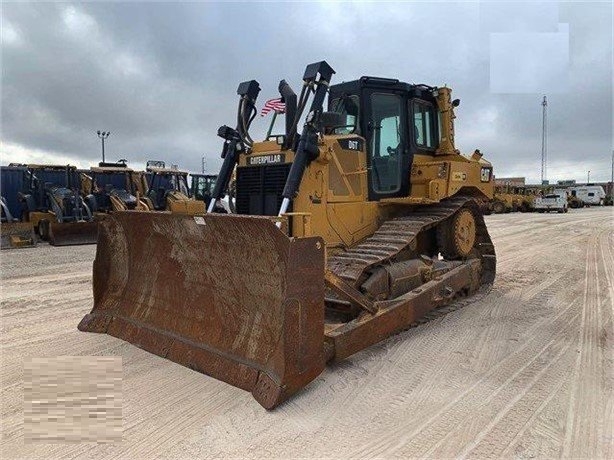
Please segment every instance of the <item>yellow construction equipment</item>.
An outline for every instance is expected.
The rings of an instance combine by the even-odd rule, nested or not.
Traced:
[[[206,211],[204,201],[194,199],[191,195],[187,180],[188,172],[179,170],[174,168],[166,168],[164,162],[158,161],[149,161],[146,169],[148,178],[147,181],[147,190],[144,200],[151,210],[160,211],[169,211],[173,213],[191,215],[202,214]]]
[[[32,247],[37,243],[35,234],[31,223],[27,221],[27,214],[20,199],[27,181],[27,169],[25,165],[17,164],[10,164],[12,165],[0,167],[0,210],[1,214],[0,235],[0,248],[3,249]]]
[[[81,187],[79,174],[75,166],[65,165],[33,165],[27,165],[25,190],[20,194],[20,198],[24,204],[26,219],[40,238],[56,246],[87,244],[95,244],[97,237],[97,224],[91,211],[85,203],[79,193]]]
[[[36,247],[36,237],[31,223],[26,221],[25,222],[13,217],[6,200],[3,196],[0,199],[1,216],[0,231],[0,249]]]
[[[276,406],[320,375],[326,363],[343,359],[410,326],[429,311],[469,295],[494,282],[496,255],[480,210],[486,208],[494,190],[492,165],[477,150],[467,158],[454,147],[454,110],[460,101],[451,99],[450,88],[408,84],[395,79],[369,77],[330,86],[333,69],[324,61],[308,65],[303,77],[303,87],[298,99],[285,80],[280,82],[279,91],[285,103],[285,130],[263,142],[254,142],[248,132],[260,86],[254,79],[239,85],[240,100],[236,128],[222,126],[217,132],[224,140],[222,167],[212,194],[210,210],[224,195],[236,166],[236,214],[177,215],[166,213],[117,212],[102,223],[94,268],[94,308],[79,324],[80,331],[106,332],[166,358],[246,390],[266,409]],[[300,136],[296,127],[313,95]],[[322,107],[328,92],[328,112]]]
[[[497,214],[509,212],[526,212],[532,210],[534,196],[529,190],[522,186],[500,185],[496,185],[494,191],[494,195],[490,204],[490,210]]]
[[[140,198],[144,195],[142,185],[144,173],[135,171],[128,167],[124,161],[116,163],[100,163],[98,167],[91,167],[89,171],[81,173],[81,191],[85,201],[94,214],[98,217],[102,214],[106,214],[110,212],[130,210],[138,210],[145,211],[150,210],[147,204]]]

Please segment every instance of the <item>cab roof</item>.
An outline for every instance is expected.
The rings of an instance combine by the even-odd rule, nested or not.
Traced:
[[[402,91],[408,93],[409,97],[429,98],[433,98],[433,93],[438,88],[424,84],[411,84],[403,82],[397,79],[369,76],[362,76],[360,79],[336,84],[330,86],[330,91],[331,97],[346,93],[351,94],[355,94],[364,88],[378,89],[390,91]]]
[[[92,172],[102,173],[109,172],[114,172],[112,173],[121,172],[134,172],[134,170],[130,168],[124,167],[91,167],[90,170]]]
[[[166,175],[186,175],[190,174],[186,171],[168,168],[153,167],[149,166],[151,167],[147,167],[147,172],[152,172],[157,174]]]
[[[44,169],[49,170],[67,170],[65,169],[73,170],[77,170],[76,166],[68,165],[48,165],[32,164],[28,164],[26,167],[29,169],[40,170]]]

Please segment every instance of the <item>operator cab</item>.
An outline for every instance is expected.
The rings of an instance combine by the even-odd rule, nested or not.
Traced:
[[[365,138],[368,170],[369,200],[373,201],[385,198],[410,196],[410,173],[414,155],[419,154],[433,155],[439,146],[438,106],[433,91],[436,89],[425,85],[411,85],[395,79],[372,77],[363,77],[358,80],[330,86],[328,111],[342,114],[338,125],[330,127],[330,133],[348,135],[355,134]],[[365,150],[359,141],[358,146],[357,150]]]
[[[169,169],[162,167],[156,167],[150,166],[148,161],[147,172],[151,174],[148,183],[148,189],[145,196],[152,200],[155,210],[162,210],[166,208],[166,199],[169,194],[174,191],[181,193],[187,197],[192,197],[187,182],[187,172],[174,169]]]
[[[207,207],[211,200],[211,195],[217,179],[218,175],[204,174],[191,174],[191,194],[194,199],[204,201]]]

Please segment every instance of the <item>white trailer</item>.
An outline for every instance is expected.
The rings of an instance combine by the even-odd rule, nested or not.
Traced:
[[[585,206],[596,205],[603,205],[605,200],[606,196],[605,192],[602,186],[594,185],[588,185],[586,186],[574,187],[570,189],[571,195],[576,197],[583,202]]]

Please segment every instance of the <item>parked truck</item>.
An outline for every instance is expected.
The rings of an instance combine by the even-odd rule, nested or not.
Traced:
[[[564,213],[568,212],[568,206],[567,191],[565,190],[555,189],[555,190],[542,196],[537,196],[534,201],[534,210],[541,213],[553,211],[556,211],[560,213]]]

